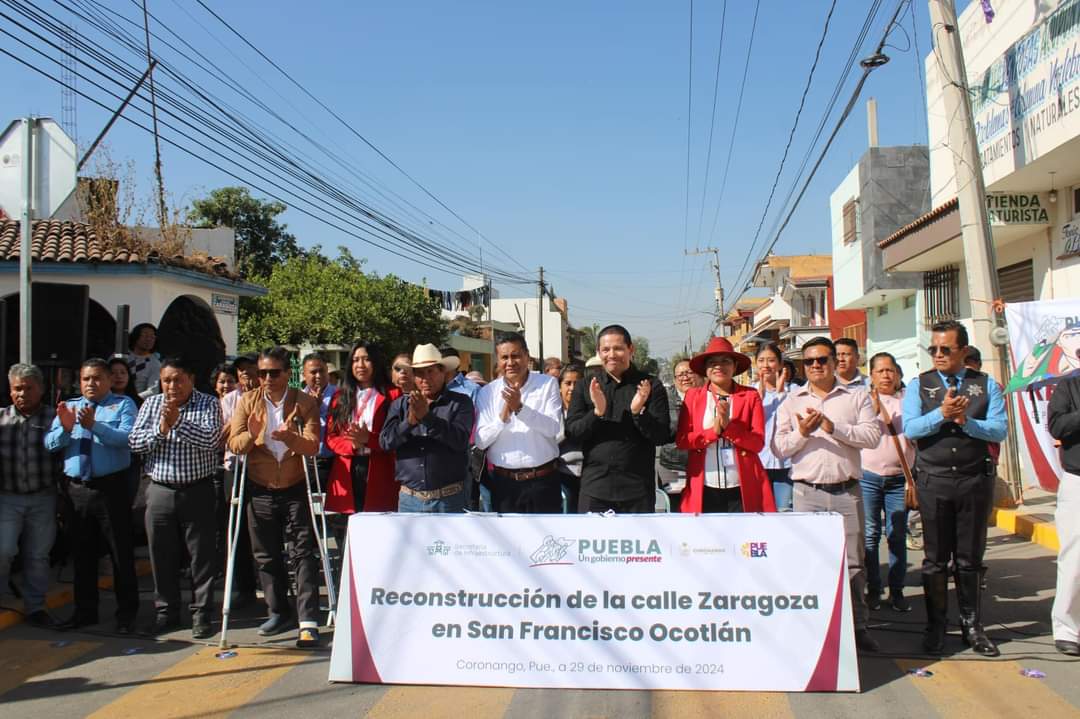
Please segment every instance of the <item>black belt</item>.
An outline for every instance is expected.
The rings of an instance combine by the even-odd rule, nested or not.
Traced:
[[[796,482],[804,484],[813,488],[822,490],[834,494],[846,491],[859,483],[859,480],[853,478],[846,481],[838,483],[816,483],[803,480],[795,480]]]
[[[212,474],[189,482],[163,482],[151,478],[151,483],[168,489],[181,490],[201,485],[207,482],[213,481],[214,477]]]

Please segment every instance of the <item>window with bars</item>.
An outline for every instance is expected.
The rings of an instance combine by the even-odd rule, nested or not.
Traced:
[[[948,266],[935,270],[924,272],[923,279],[925,301],[924,306],[924,320],[927,327],[941,321],[959,319],[959,268],[955,266]]]
[[[856,241],[858,236],[857,219],[857,203],[855,199],[851,199],[844,205],[842,210],[843,232],[843,244],[850,244]]]

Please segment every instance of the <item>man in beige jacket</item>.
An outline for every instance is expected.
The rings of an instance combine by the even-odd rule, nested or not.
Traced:
[[[319,603],[318,547],[305,488],[304,457],[316,455],[320,437],[320,414],[318,401],[301,391],[289,388],[290,358],[287,350],[279,347],[261,352],[257,361],[261,385],[242,396],[231,419],[228,446],[234,454],[246,456],[249,500],[247,515],[253,551],[269,613],[268,620],[259,627],[259,635],[275,635],[291,629],[299,618],[298,647],[319,646]],[[283,561],[283,539],[288,543],[290,559],[296,579],[296,612],[288,604],[289,577]]]

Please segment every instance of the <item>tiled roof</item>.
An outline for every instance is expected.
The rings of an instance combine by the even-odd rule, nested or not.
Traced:
[[[925,214],[917,218],[879,242],[878,247],[882,249],[898,241],[904,237],[921,228],[934,222],[943,216],[958,209],[958,199],[955,197],[945,203]]]
[[[184,268],[217,277],[238,280],[239,276],[230,270],[225,258],[200,255],[177,255],[166,257],[152,249],[144,255],[110,241],[99,238],[88,225],[69,221],[40,220],[33,223],[32,256],[34,262],[105,264],[156,264]],[[14,261],[19,259],[21,238],[20,233],[20,222],[12,220],[0,220],[0,260]]]

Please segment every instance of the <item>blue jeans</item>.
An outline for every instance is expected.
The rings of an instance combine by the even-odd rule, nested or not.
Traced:
[[[439,499],[429,500],[424,500],[404,492],[399,492],[399,499],[398,512],[409,513],[460,513],[464,511],[465,503],[465,493],[461,491],[453,495]]]
[[[793,505],[793,484],[790,478],[790,468],[783,468],[781,469],[767,469],[766,472],[770,480],[776,506],[777,512],[791,512]]]
[[[906,573],[906,541],[907,511],[904,500],[905,488],[905,479],[903,475],[884,477],[864,470],[861,483],[865,513],[864,542],[868,592],[881,594],[882,588],[879,561],[879,549],[882,532],[882,512],[885,518],[884,523],[889,555],[888,585],[890,592],[901,593]]]
[[[11,562],[20,549],[20,536],[24,581],[23,593],[26,614],[45,609],[45,597],[49,584],[49,554],[53,545],[56,529],[56,496],[53,491],[23,495],[6,493],[0,494],[0,594],[7,589]]]

